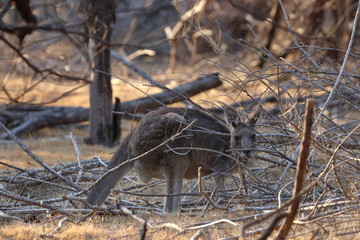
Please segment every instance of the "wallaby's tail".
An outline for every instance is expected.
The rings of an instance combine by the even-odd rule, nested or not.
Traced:
[[[124,164],[119,168],[110,172],[100,179],[90,191],[87,198],[87,202],[92,205],[96,205],[100,206],[105,200],[110,193],[111,189],[115,187],[118,182],[133,166],[133,162],[129,162]],[[129,159],[128,148],[129,140],[128,136],[113,156],[109,163],[108,168],[107,166],[108,171],[118,166],[124,162]]]

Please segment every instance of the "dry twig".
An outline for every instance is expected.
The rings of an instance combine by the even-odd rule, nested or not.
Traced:
[[[307,168],[307,160],[309,155],[311,142],[311,135],[313,119],[314,107],[314,100],[308,100],[306,104],[306,109],[304,125],[304,130],[302,138],[296,173],[296,178],[293,195],[296,195],[302,190]],[[294,219],[298,210],[299,205],[301,198],[299,197],[295,200],[293,200],[288,214],[284,223],[283,224],[277,237],[280,240],[285,239],[289,232]]]

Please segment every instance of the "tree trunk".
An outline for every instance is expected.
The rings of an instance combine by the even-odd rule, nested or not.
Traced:
[[[110,60],[110,48],[98,41],[94,41],[95,47],[94,66],[95,70],[93,83],[90,86],[90,113],[89,117],[90,121],[90,135],[87,141],[90,144],[101,144],[107,146],[112,146],[114,141],[113,130],[112,103],[112,94]],[[103,39],[107,42],[110,42],[112,31],[111,23],[115,20],[115,2],[112,0],[96,1],[98,0],[90,0],[88,7],[88,26],[89,33],[96,35],[98,38]]]

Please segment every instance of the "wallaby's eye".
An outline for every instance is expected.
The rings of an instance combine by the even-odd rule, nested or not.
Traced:
[[[239,141],[240,140],[240,136],[235,136],[234,139],[235,141]]]

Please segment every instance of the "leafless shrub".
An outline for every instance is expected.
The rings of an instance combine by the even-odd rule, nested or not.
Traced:
[[[212,63],[221,70],[221,78],[228,83],[226,95],[227,102],[211,102],[212,111],[225,104],[233,104],[246,114],[256,107],[264,108],[264,112],[257,125],[259,143],[254,165],[248,167],[248,195],[243,195],[238,176],[229,176],[227,188],[227,193],[219,203],[211,204],[204,197],[204,193],[215,201],[212,185],[207,178],[202,179],[202,194],[196,192],[198,182],[188,182],[183,200],[181,215],[205,214],[219,204],[228,211],[242,216],[210,222],[199,222],[177,229],[179,232],[184,231],[197,230],[222,223],[238,226],[243,225],[243,235],[239,237],[254,236],[266,232],[272,218],[275,223],[283,217],[282,213],[291,205],[296,164],[302,136],[306,99],[315,99],[315,121],[312,127],[311,142],[304,185],[299,194],[301,201],[298,209],[299,213],[293,225],[294,230],[293,237],[309,234],[315,235],[323,227],[358,221],[360,204],[359,138],[360,114],[359,56],[350,45],[346,48],[323,46],[319,47],[312,42],[304,44],[297,39],[309,39],[295,31],[297,26],[291,25],[291,21],[285,21],[281,28],[293,41],[291,46],[287,46],[286,52],[275,54],[258,42],[237,41],[238,46],[246,46],[249,50],[266,59],[263,67],[259,69],[251,67],[242,58],[221,49],[218,44],[210,43],[221,56],[225,63],[213,60]],[[139,215],[148,213],[163,214],[161,203],[164,195],[154,193],[163,182],[158,180],[145,186],[137,181],[136,177],[128,176],[120,183],[121,189],[116,191],[104,207],[95,209],[87,205],[82,194],[88,185],[101,174],[104,167],[102,160],[94,159],[51,168],[69,182],[60,181],[60,177],[47,169],[30,170],[20,169],[2,172],[0,176],[2,201],[0,210],[7,219],[24,220],[27,215],[32,214],[38,217],[50,212],[65,216],[73,222],[81,221],[94,214],[124,213],[135,218]],[[341,225],[332,234],[339,235],[360,233],[358,227],[350,231]],[[40,190],[44,189],[49,193],[47,184],[56,189],[50,197]],[[249,29],[255,39],[261,39],[256,30]],[[288,15],[280,3],[278,11],[282,11],[285,19]],[[336,60],[329,57],[329,52],[337,56]],[[156,227],[152,223],[147,222],[147,228]],[[356,20],[351,26],[356,33]],[[317,12],[314,10],[305,16],[311,16]],[[306,29],[306,35],[315,29]],[[320,37],[312,41],[324,41]],[[63,196],[57,195],[60,188]],[[115,199],[120,192],[121,199]],[[343,33],[349,32],[344,28]]]

